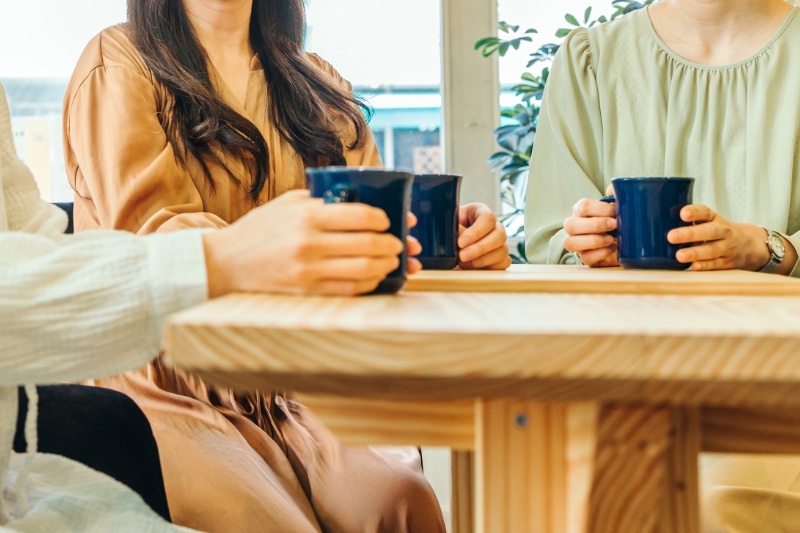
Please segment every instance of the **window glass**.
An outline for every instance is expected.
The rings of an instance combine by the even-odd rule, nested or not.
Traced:
[[[539,46],[549,43],[560,43],[563,39],[555,36],[558,29],[572,27],[565,19],[566,14],[572,14],[582,22],[587,8],[592,6],[591,19],[595,19],[601,15],[609,15],[614,11],[611,0],[561,0],[557,2],[542,0],[498,0],[498,20],[519,26],[521,30],[536,29],[539,33],[531,35],[532,42],[523,44],[518,51],[509,51],[505,57],[500,58],[500,81],[503,91],[501,103],[506,107],[516,103],[510,88],[519,82],[521,74],[526,71],[530,53],[536,50]]]
[[[375,109],[371,125],[384,162],[388,167],[407,168],[418,171],[438,171],[441,119],[441,24],[439,3],[428,0],[335,0],[306,0],[309,26],[306,39],[307,49],[321,55],[354,85],[354,90]],[[0,78],[6,89],[12,113],[12,124],[18,154],[33,170],[44,198],[53,201],[69,201],[73,194],[65,178],[61,132],[62,99],[71,73],[85,44],[103,28],[124,21],[126,17],[126,0],[76,0],[69,2],[58,0],[1,1],[3,16],[0,22]]]
[[[352,84],[356,93],[367,101],[375,112],[370,125],[376,139],[385,167],[411,169],[416,172],[439,172],[441,167],[440,146],[441,114],[441,19],[439,2],[428,0],[307,0],[308,27],[305,47],[327,60]]]
[[[87,42],[102,29],[126,19],[126,0],[23,0],[0,0],[0,79],[6,90],[12,118],[12,128],[17,152],[33,171],[43,197],[52,201],[71,201],[73,194],[65,176],[61,128],[62,101],[69,78],[80,55]]]

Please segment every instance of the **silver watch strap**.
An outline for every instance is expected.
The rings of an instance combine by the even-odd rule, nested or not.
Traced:
[[[767,244],[770,255],[770,259],[767,263],[759,272],[764,273],[773,273],[777,270],[781,263],[783,259],[782,257],[778,257],[772,250],[770,243],[770,239],[774,234],[779,236],[777,233],[771,230],[764,228],[767,234],[766,244]]]

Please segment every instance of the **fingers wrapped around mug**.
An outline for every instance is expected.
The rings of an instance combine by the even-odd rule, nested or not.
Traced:
[[[407,241],[409,223],[414,223],[413,217],[409,217],[410,207],[410,195],[414,176],[408,172],[356,167],[334,167],[306,168],[306,175],[311,196],[323,200],[324,213],[327,219],[339,219],[338,225],[354,223],[345,221],[349,217],[337,216],[336,212],[360,204],[383,211],[390,224],[382,229],[399,240],[401,249],[398,253],[398,264],[395,269],[388,273],[375,289],[375,293],[389,294],[399,291],[405,284],[408,264]],[[346,227],[337,226],[335,220],[329,220],[325,227],[329,230],[348,231]],[[412,260],[412,269],[416,266]]]
[[[749,224],[735,223],[726,219],[707,206],[703,205],[688,205],[681,209],[680,218],[691,225],[671,230],[666,237],[671,244],[683,244],[688,246],[677,251],[676,255],[677,261],[691,265],[692,270],[715,270],[734,269],[757,270],[767,261],[764,232],[763,228]]]
[[[400,267],[404,246],[400,238],[385,232],[391,223],[383,210],[363,204],[324,205],[319,199],[310,199],[307,191],[291,191],[252,211],[227,228],[203,235],[209,295],[215,297],[235,291],[304,294],[351,295],[374,291],[385,278]]]
[[[582,199],[573,206],[573,215],[564,221],[564,229],[568,235],[564,241],[564,248],[569,252],[575,252],[584,264],[593,267],[618,266],[616,240],[610,233],[617,228],[616,211],[615,205],[592,199]]]
[[[479,269],[502,270],[507,269],[511,263],[507,245],[507,236],[505,228],[498,220],[489,207],[484,204],[473,203],[460,206],[459,213],[460,233],[458,238],[459,252],[459,267],[463,269]]]

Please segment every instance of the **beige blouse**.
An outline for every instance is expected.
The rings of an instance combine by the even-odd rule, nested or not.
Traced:
[[[65,97],[63,129],[67,175],[75,192],[75,230],[102,228],[123,229],[143,234],[192,227],[222,227],[236,220],[255,206],[247,196],[247,187],[235,186],[222,169],[211,169],[217,186],[213,193],[209,190],[199,164],[190,160],[186,168],[180,164],[166,135],[164,126],[171,99],[166,89],[156,81],[127,35],[124,24],[104,30],[89,43],[76,68]],[[253,57],[246,101],[242,106],[222,82],[216,87],[227,104],[254,123],[265,137],[270,153],[269,180],[260,197],[262,204],[289,190],[306,188],[303,161],[270,123],[267,85],[259,59]],[[362,149],[344,151],[348,166],[382,166],[374,140],[370,134]],[[329,64],[316,55],[308,54],[308,59],[349,90],[350,86]],[[342,119],[339,124],[341,137],[346,141],[353,138],[352,127]],[[242,165],[234,162],[230,165],[246,185],[250,180]]]
[[[175,523],[204,531],[369,531],[365,524],[393,528],[392,524],[407,523],[410,530],[423,530],[413,524],[426,524],[427,530],[445,531],[436,497],[422,474],[417,449],[342,448],[332,434],[303,406],[275,393],[238,394],[206,385],[200,379],[155,360],[142,372],[131,372],[96,383],[128,394],[145,412],[158,445],[171,515]],[[76,229],[117,228],[142,233],[174,230],[189,227],[219,227],[231,223],[254,207],[246,188],[233,185],[224,170],[215,169],[216,192],[210,192],[197,160],[181,166],[163,128],[171,106],[166,89],[155,81],[127,36],[124,25],[104,30],[86,48],[67,90],[64,123],[67,169],[75,194]],[[267,85],[259,61],[254,58],[244,106],[220,83],[216,88],[228,104],[255,123],[265,138],[270,152],[269,181],[259,199],[263,203],[286,191],[306,187],[303,161],[270,124]],[[380,158],[371,136],[360,150],[345,150],[347,165],[380,166]],[[307,59],[349,90],[349,85],[326,63],[312,54]],[[346,146],[353,137],[351,128],[340,117],[339,134]],[[251,182],[241,165],[230,165],[245,184]]]

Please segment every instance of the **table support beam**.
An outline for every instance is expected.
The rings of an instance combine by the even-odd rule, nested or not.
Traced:
[[[524,401],[481,401],[478,407],[476,441],[476,502],[476,531],[601,533],[622,531],[696,533],[699,528],[697,460],[700,449],[699,413],[695,410],[659,407],[599,406],[592,404],[555,405]]]

